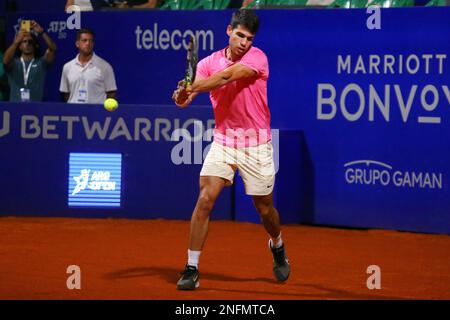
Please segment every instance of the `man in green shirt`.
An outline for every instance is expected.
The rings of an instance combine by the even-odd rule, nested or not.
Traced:
[[[4,85],[6,85],[5,77],[5,73],[4,68],[2,63],[0,63],[0,101],[3,101],[5,97],[4,97],[3,93]],[[3,54],[4,53],[0,52],[0,59],[3,60]]]
[[[11,46],[7,49],[3,58],[3,63],[9,80],[10,88],[10,101],[15,102],[38,101],[42,101],[46,74],[48,66],[53,62],[55,58],[56,46],[54,42],[37,22],[31,21],[30,31],[42,37],[48,47],[43,57],[40,57],[39,50],[39,45],[37,37],[33,34],[24,30],[20,30]]]

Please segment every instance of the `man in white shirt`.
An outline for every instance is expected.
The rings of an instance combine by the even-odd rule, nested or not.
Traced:
[[[65,8],[66,13],[68,9],[68,8],[74,5],[78,6],[79,7],[81,11],[93,11],[93,7],[91,1],[89,0],[67,0]]]
[[[61,78],[60,90],[65,101],[69,103],[78,103],[103,104],[105,99],[110,98],[116,98],[117,88],[113,69],[109,63],[95,54],[93,50],[94,48],[94,32],[88,29],[80,29],[77,33],[76,47],[80,50],[76,58],[70,61],[64,65]]]

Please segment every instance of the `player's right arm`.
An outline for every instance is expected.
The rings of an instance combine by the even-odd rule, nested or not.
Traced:
[[[200,92],[193,92],[191,85],[185,86],[184,80],[178,81],[178,87],[173,93],[172,98],[176,105],[181,108],[186,108],[195,98]],[[206,79],[209,75],[210,65],[210,56],[203,59],[197,64],[196,75],[194,82],[195,83],[202,80]]]
[[[193,100],[199,93],[200,92],[194,92],[189,94],[187,89],[184,84],[184,80],[180,80],[182,81],[179,81],[177,89],[173,92],[172,98],[176,105],[181,108],[185,108],[189,105],[190,105]],[[197,75],[196,81],[197,80],[201,80],[202,78]]]

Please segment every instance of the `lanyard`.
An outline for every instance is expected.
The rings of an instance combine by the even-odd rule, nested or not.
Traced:
[[[21,56],[21,60],[23,68],[24,78],[24,83],[26,87],[28,81],[31,68],[32,65],[35,59],[33,58],[29,64],[27,69],[23,58]]]

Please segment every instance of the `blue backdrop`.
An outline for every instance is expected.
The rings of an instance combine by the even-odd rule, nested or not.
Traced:
[[[212,115],[210,109],[200,107],[181,111],[174,108],[161,107],[123,106],[113,113],[106,112],[102,106],[86,105],[45,104],[0,104],[2,115],[0,134],[1,151],[0,158],[0,187],[2,198],[0,208],[0,215],[35,215],[93,217],[110,217],[188,219],[194,207],[198,192],[198,175],[202,165],[194,162],[193,154],[191,164],[176,165],[171,161],[172,149],[183,140],[171,142],[171,136],[176,128],[186,125],[188,130],[193,132],[192,120],[200,121],[206,127]],[[69,156],[70,152],[101,153],[122,153],[122,206],[118,209],[68,208]],[[219,199],[213,214],[213,219],[231,219],[231,189],[226,189]]]
[[[280,129],[284,137],[279,142],[291,148],[292,161],[284,166],[280,157],[280,181],[282,169],[292,186],[276,190],[279,205],[290,201],[289,210],[297,210],[297,221],[348,226],[393,228],[405,230],[450,233],[450,191],[448,187],[450,155],[449,113],[450,109],[449,73],[450,33],[450,7],[381,9],[380,29],[371,30],[365,25],[370,15],[364,10],[260,10],[261,28],[254,44],[267,52],[270,62],[269,99],[273,127]],[[146,103],[167,105],[159,110],[169,108],[171,92],[183,74],[185,55],[183,40],[191,31],[199,37],[201,57],[226,46],[225,29],[232,11],[171,12],[151,11],[147,12],[106,12],[81,14],[82,26],[92,26],[97,34],[96,52],[114,65],[119,89],[119,98],[122,103]],[[59,77],[63,63],[75,57],[74,30],[63,29],[67,14],[36,14],[28,16],[13,15],[8,17],[8,30],[12,31],[19,17],[38,19],[58,42],[58,58],[48,76],[47,97],[51,100],[58,100]],[[236,185],[236,215],[238,219],[253,220],[240,212],[251,212],[248,198],[241,199],[240,185]],[[197,100],[198,105],[209,105],[207,94]]]

